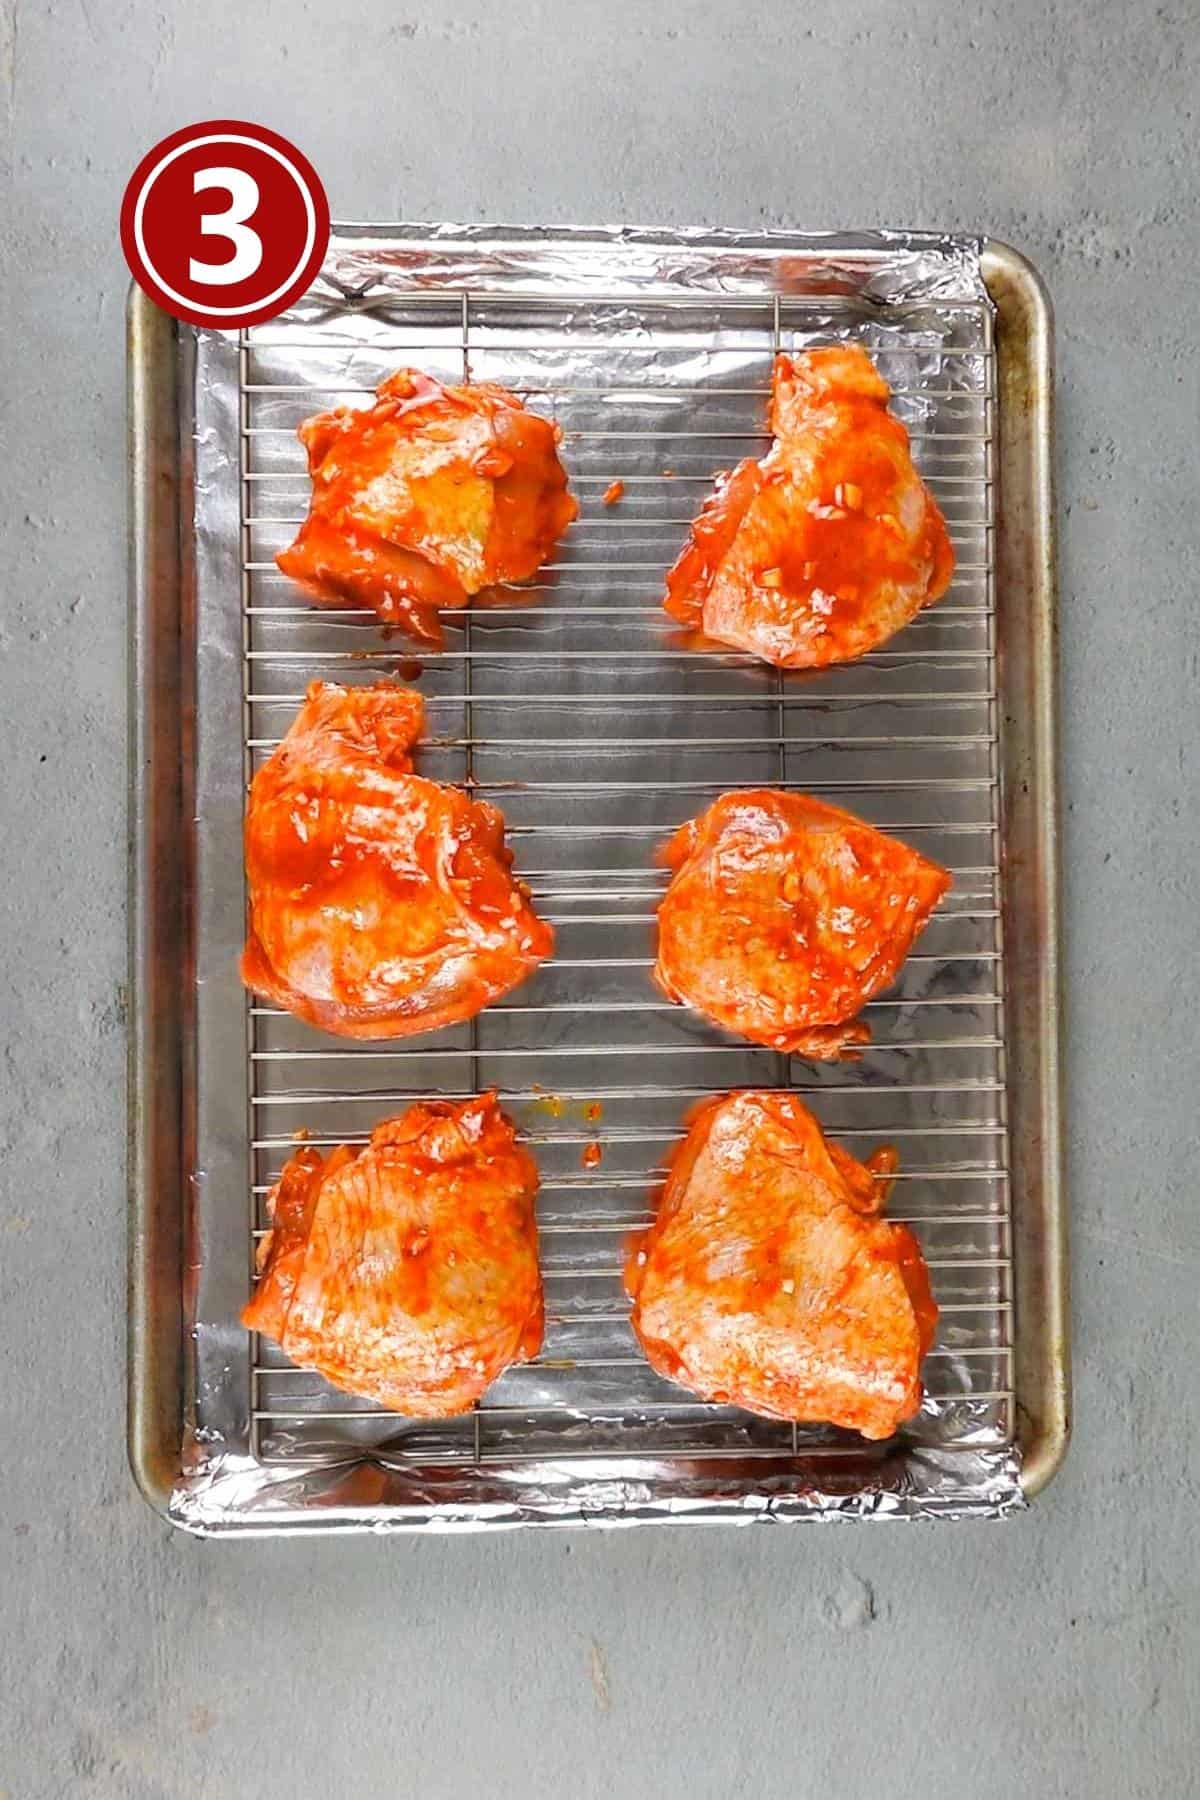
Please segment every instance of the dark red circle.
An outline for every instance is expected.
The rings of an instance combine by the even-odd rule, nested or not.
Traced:
[[[277,317],[312,285],[326,254],[330,229],[328,204],[322,184],[311,164],[289,140],[254,123],[224,119],[198,123],[166,136],[143,157],[125,189],[120,222],[122,246],[133,277],[152,300],[171,315],[194,324],[236,330]],[[246,272],[233,281],[197,279],[192,260],[208,266],[214,278],[234,266],[241,253]],[[217,169],[234,170],[234,190],[224,184],[196,187],[196,176]],[[220,229],[220,216],[232,212],[232,238]]]

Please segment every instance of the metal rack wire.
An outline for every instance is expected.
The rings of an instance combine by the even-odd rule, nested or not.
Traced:
[[[414,678],[425,695],[430,731],[421,770],[495,798],[505,811],[518,868],[559,938],[553,962],[469,1026],[393,1045],[347,1044],[259,1004],[248,1007],[251,1246],[266,1228],[265,1196],[300,1128],[318,1145],[364,1140],[378,1119],[417,1096],[495,1088],[537,1149],[548,1335],[536,1362],[508,1373],[465,1420],[413,1423],[337,1392],[256,1339],[251,1372],[252,1451],[262,1462],[311,1463],[362,1455],[457,1464],[587,1457],[846,1455],[844,1435],[781,1426],[697,1401],[649,1371],[630,1332],[620,1276],[626,1234],[646,1220],[663,1161],[696,1099],[732,1085],[789,1085],[808,1095],[829,1132],[859,1150],[893,1140],[903,1161],[890,1216],[910,1222],[923,1243],[942,1315],[938,1341],[926,1364],[927,1401],[908,1438],[945,1449],[1006,1444],[1012,1437],[1011,1229],[1006,1138],[994,582],[994,358],[989,308],[964,301],[879,310],[849,299],[737,295],[696,298],[498,296],[443,289],[352,295],[244,334],[240,353],[245,755],[248,776],[284,733],[309,679]],[[851,331],[868,345],[892,387],[923,474],[945,510],[959,563],[951,593],[880,652],[816,677],[781,677],[745,658],[679,647],[660,604],[663,577],[716,470],[761,451],[771,356]],[[674,827],[726,788],[762,783],[828,795],[947,863],[956,884],[890,993],[867,1008],[874,1041],[859,1065],[815,1065],[743,1044],[659,999],[649,982],[655,905],[666,883],[653,852]],[[273,558],[305,514],[309,486],[294,426],[320,407],[366,400],[381,377],[409,360],[446,379],[497,379],[558,420],[581,514],[551,563],[508,606],[451,616],[442,653],[382,640],[367,614],[315,612],[276,571]],[[618,476],[626,495],[607,508],[600,497]],[[602,1161],[585,1169],[581,1153],[595,1143]]]

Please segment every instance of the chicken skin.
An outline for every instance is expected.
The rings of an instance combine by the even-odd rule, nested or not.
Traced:
[[[467,1020],[525,978],[552,949],[553,931],[536,916],[512,874],[500,812],[458,790],[414,775],[410,752],[423,727],[423,704],[417,692],[387,683],[351,688],[315,681],[287,735],[253,780],[244,831],[251,920],[241,967],[246,987],[323,1030],[354,1038],[394,1038]]]
[[[896,1160],[893,1150],[880,1149],[864,1165],[824,1137],[817,1120],[793,1093],[737,1092],[703,1103],[674,1156],[655,1222],[635,1247],[626,1271],[634,1329],[653,1368],[707,1400],[732,1404],[769,1418],[850,1428],[873,1440],[890,1437],[921,1405],[920,1362],[932,1343],[937,1317],[920,1248],[910,1230],[879,1218]]]
[[[273,1225],[260,1250],[260,1280],[242,1323],[276,1341],[294,1364],[317,1371],[337,1387],[416,1418],[446,1417],[466,1411],[508,1366],[536,1355],[543,1337],[543,1306],[533,1205],[538,1169],[491,1093],[462,1103],[427,1101],[376,1127],[366,1148],[340,1146],[327,1157],[307,1145],[292,1155],[268,1201]]]
[[[686,1002],[728,1031],[777,1050],[818,1059],[852,1057],[871,1032],[853,1017],[872,996],[891,985],[915,938],[951,882],[947,872],[901,842],[843,811],[797,793],[760,789],[726,794],[675,834],[661,855],[674,874],[658,911],[658,951],[654,979],[669,999]]]
[[[417,371],[402,368],[378,386],[376,403],[367,410],[344,408],[313,417],[298,429],[308,454],[313,490],[309,515],[293,544],[276,557],[278,567],[326,604],[374,607],[382,621],[435,644],[442,640],[438,611],[462,608],[471,596],[494,584],[520,582],[534,574],[577,513],[558,454],[559,432],[555,425],[525,410],[517,398],[498,385],[446,386]]]
[[[775,358],[770,424],[776,442],[763,461],[746,460],[720,481],[692,527],[689,541],[667,577],[666,611],[692,630],[784,669],[812,669],[854,660],[882,644],[949,587],[955,561],[941,513],[912,465],[906,428],[886,409],[891,391],[861,347],[846,345]]]

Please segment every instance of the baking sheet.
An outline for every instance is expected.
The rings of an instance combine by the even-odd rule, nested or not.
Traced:
[[[339,231],[320,283],[291,314],[242,336],[181,330],[178,358],[195,738],[189,761],[193,986],[184,1140],[188,1169],[183,1470],[169,1512],[194,1529],[487,1524],[544,1521],[1001,1513],[1022,1504],[1017,1426],[1001,828],[1005,822],[996,564],[997,395],[994,315],[974,241],[893,234],[851,239],[568,233],[533,239],[488,227]],[[802,1090],[829,1131],[858,1153],[891,1140],[903,1158],[890,1216],[910,1220],[925,1249],[942,1315],[922,1412],[893,1446],[866,1446],[849,1434],[779,1425],[697,1401],[650,1371],[632,1338],[618,1272],[627,1231],[647,1218],[658,1171],[692,1103],[712,1091],[750,1084]],[[555,961],[471,1025],[393,1046],[346,1044],[246,999],[236,977],[245,910],[239,839],[246,780],[286,728],[309,679],[372,681],[385,672],[416,681],[430,710],[423,773],[470,784],[504,808],[519,869],[559,933]],[[490,1087],[532,1140],[544,1177],[538,1206],[549,1330],[537,1362],[509,1372],[464,1420],[407,1422],[330,1388],[239,1327],[265,1195],[298,1129],[323,1142],[354,1141],[411,1097]],[[761,449],[772,352],[849,338],[865,343],[885,375],[957,545],[952,590],[879,653],[843,669],[786,678],[740,657],[681,648],[660,605],[663,575],[716,471]],[[739,1043],[661,999],[649,983],[659,842],[724,788],[758,783],[798,787],[846,805],[948,864],[956,885],[890,994],[867,1009],[875,1040],[860,1064],[818,1066]],[[558,420],[581,513],[549,567],[509,606],[456,616],[439,655],[381,635],[373,618],[315,612],[273,566],[308,503],[296,424],[320,407],[367,401],[376,380],[406,361],[446,379],[498,379]],[[602,491],[619,476],[626,496],[605,509]],[[581,1154],[595,1140],[603,1160],[585,1170]]]

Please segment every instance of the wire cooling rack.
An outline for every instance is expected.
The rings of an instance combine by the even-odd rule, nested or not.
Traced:
[[[928,1398],[904,1438],[943,1450],[1006,1446],[1013,1436],[1011,1243],[998,864],[1000,817],[994,556],[995,367],[991,312],[985,300],[872,306],[853,296],[498,294],[446,287],[397,292],[395,282],[328,296],[239,340],[245,774],[248,779],[287,729],[310,680],[411,679],[426,698],[429,737],[417,760],[423,774],[464,785],[503,808],[518,871],[558,935],[553,961],[466,1027],[375,1046],[327,1037],[268,1006],[248,1005],[251,1246],[267,1228],[265,1197],[301,1129],[318,1145],[365,1141],[375,1123],[424,1094],[463,1096],[493,1085],[533,1145],[543,1175],[538,1212],[547,1312],[546,1342],[536,1362],[508,1371],[469,1416],[415,1423],[338,1392],[256,1337],[251,1358],[250,1445],[261,1463],[309,1466],[370,1454],[385,1463],[477,1465],[568,1458],[745,1458],[846,1453],[847,1434],[777,1424],[697,1400],[649,1370],[631,1333],[620,1273],[629,1230],[647,1222],[664,1162],[696,1100],[733,1086],[791,1087],[804,1094],[828,1131],[858,1155],[891,1141],[902,1161],[888,1216],[912,1225],[927,1258],[942,1319],[924,1372]],[[682,648],[660,606],[664,575],[717,471],[768,447],[764,430],[772,354],[848,337],[865,343],[888,381],[922,473],[946,515],[958,562],[951,591],[878,653],[821,675],[783,677],[744,657]],[[949,866],[955,883],[890,992],[866,1008],[874,1040],[859,1064],[819,1065],[744,1044],[661,999],[651,983],[654,910],[667,882],[654,853],[674,828],[727,789],[772,784],[832,799]],[[498,380],[557,422],[580,516],[538,578],[497,605],[450,616],[440,654],[383,638],[369,613],[316,611],[273,564],[306,512],[309,486],[295,426],[318,409],[368,401],[376,382],[406,363],[448,380]]]

